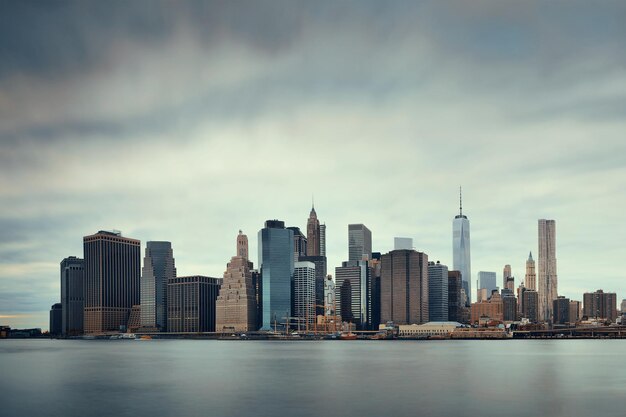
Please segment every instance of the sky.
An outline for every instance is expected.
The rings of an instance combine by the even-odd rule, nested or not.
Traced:
[[[234,250],[239,228],[249,236],[251,259],[257,266],[257,234],[267,219],[279,219],[305,230],[313,196],[319,220],[326,224],[329,273],[348,257],[347,224],[364,223],[373,233],[373,251],[391,251],[394,236],[413,237],[415,248],[452,267],[452,220],[458,212],[459,185],[463,187],[463,212],[471,220],[472,282],[479,271],[496,271],[500,285],[504,265],[509,263],[519,285],[529,252],[537,252],[537,219],[556,219],[558,294],[582,301],[582,293],[602,289],[626,298],[623,261],[626,241],[626,31],[626,3],[618,1],[340,1],[175,2],[145,1],[1,1],[0,13],[0,325],[48,328],[49,307],[60,300],[59,262],[68,255],[82,256],[82,236],[113,228],[142,241],[171,240],[179,275],[198,274],[221,277]]]

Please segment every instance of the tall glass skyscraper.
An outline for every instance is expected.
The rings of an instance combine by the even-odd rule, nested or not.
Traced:
[[[283,221],[275,220],[269,220],[265,222],[265,227],[259,231],[258,238],[259,263],[262,282],[262,330],[271,330],[285,322],[285,317],[291,317],[292,293],[292,283],[294,268],[293,243],[293,230],[285,229]]]
[[[372,251],[372,235],[370,230],[363,224],[349,224],[348,228],[349,230],[349,254],[348,261],[353,262],[357,262],[362,260],[364,255],[367,256],[367,259],[371,259]]]
[[[497,285],[496,283],[497,279],[496,277],[496,273],[494,272],[478,271],[478,283],[480,289],[487,289],[487,297],[491,297],[492,291],[497,289]]]
[[[539,298],[538,306],[539,310],[539,320],[549,321],[552,319],[553,307],[553,300],[557,299],[557,277],[555,220],[540,219],[538,222],[538,257],[537,290]]]
[[[471,304],[471,265],[470,242],[470,224],[468,218],[462,214],[462,199],[460,199],[460,210],[459,215],[455,216],[453,223],[453,269],[460,271],[463,283],[463,288],[467,298],[467,305]]]
[[[140,319],[142,328],[167,331],[167,289],[168,279],[176,277],[175,263],[171,243],[166,241],[149,241],[147,243],[142,271],[141,284],[141,312]]]
[[[448,321],[448,267],[438,262],[428,262],[428,293],[429,315],[429,321]]]

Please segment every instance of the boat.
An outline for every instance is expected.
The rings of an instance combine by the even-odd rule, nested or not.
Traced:
[[[152,337],[149,335],[142,335],[139,337],[135,339],[137,340],[152,340]]]
[[[136,339],[136,337],[134,333],[124,333],[120,335],[120,339]]]
[[[340,339],[343,340],[356,340],[357,338],[357,334],[350,332],[346,332],[348,333],[343,333],[340,335]]]

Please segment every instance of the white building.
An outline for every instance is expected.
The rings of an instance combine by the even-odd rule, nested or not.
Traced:
[[[308,261],[303,261],[294,263],[294,307],[293,316],[298,318],[301,325],[306,326],[307,321],[309,326],[313,325],[315,318],[315,264]]]
[[[468,218],[462,214],[462,199],[460,202],[460,213],[453,219],[453,269],[461,272],[461,276],[463,283],[463,288],[467,297],[467,304],[471,304],[471,267],[470,244],[470,224]]]

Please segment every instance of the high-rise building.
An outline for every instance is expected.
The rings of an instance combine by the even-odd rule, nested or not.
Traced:
[[[322,256],[326,257],[326,225],[321,223],[320,228],[320,256]]]
[[[216,332],[216,300],[218,296],[222,279],[196,275],[197,276],[185,276],[168,279],[168,293],[167,297],[168,303],[168,332],[191,332]]]
[[[449,321],[462,322],[461,308],[464,307],[461,300],[462,280],[460,271],[450,270],[452,271],[448,271],[448,317]]]
[[[311,328],[316,318],[316,311],[315,307],[316,299],[316,293],[315,289],[316,279],[315,263],[306,261],[300,261],[295,263],[294,268],[294,273],[293,308],[292,306],[293,315],[297,320],[298,329],[305,327]]]
[[[621,303],[620,309],[622,314],[625,314],[626,312],[626,299],[623,299]]]
[[[321,230],[320,223],[317,217],[314,207],[312,207],[309,217],[307,221],[307,237],[308,244],[306,252],[306,255],[311,256],[324,256],[321,253]]]
[[[382,256],[380,252],[372,252],[372,258],[369,263],[371,274],[371,317],[372,329],[376,330],[381,322],[381,318],[380,314],[381,310],[381,273],[382,269],[381,258]]]
[[[350,261],[343,262],[341,267],[335,267],[336,303],[337,313],[343,322],[347,322],[354,323],[358,328],[365,329],[371,327],[371,269],[368,264],[368,261]]]
[[[335,283],[333,279],[332,275],[327,275],[324,288],[325,299],[324,303],[325,307],[325,316],[332,317],[330,316],[335,316],[336,312],[336,302],[335,289],[336,291]]]
[[[141,288],[140,324],[143,329],[155,331],[167,331],[167,287],[169,279],[176,277],[176,271],[171,242],[163,241],[149,241],[146,245],[145,254],[140,286]]]
[[[503,321],[517,321],[517,300],[515,296],[511,293],[506,293],[501,297],[502,301],[503,311]]]
[[[372,249],[372,235],[370,230],[363,224],[349,224],[348,228],[349,250],[349,256],[348,260],[352,262],[357,262],[363,260],[364,258],[368,260],[371,259]]]
[[[510,290],[514,292],[515,290],[515,281],[514,277],[510,276],[506,278],[505,286],[502,288]]]
[[[479,288],[483,289],[487,289],[487,293],[490,295],[492,292],[498,288],[496,282],[496,273],[494,272],[478,271]]]
[[[525,286],[524,282],[522,282],[517,289],[518,310],[518,313],[519,317],[523,317],[524,305],[523,301],[523,297],[524,293],[527,289]]]
[[[470,239],[470,224],[468,218],[462,212],[462,199],[460,198],[460,209],[459,214],[453,219],[453,269],[461,272],[463,283],[463,288],[467,299],[466,304],[468,307],[471,303],[471,262]]]
[[[412,238],[402,237],[394,237],[394,250],[412,250],[413,248],[413,240]]]
[[[534,323],[538,321],[539,318],[538,313],[538,292],[534,290],[527,289],[523,295],[523,317]]]
[[[535,262],[532,257],[532,252],[530,252],[528,258],[526,262],[526,273],[524,283],[525,283],[525,287],[531,290],[537,290],[536,283]]]
[[[489,300],[482,300],[471,305],[471,315],[470,322],[473,324],[479,323],[483,321],[503,321],[504,319],[502,297],[495,290]]]
[[[414,250],[395,250],[381,256],[381,323],[392,321],[397,325],[402,324],[421,324],[429,321],[429,308],[428,267],[428,255]]]
[[[570,300],[569,307],[569,319],[570,323],[575,323],[581,320],[581,303],[580,301]]]
[[[237,256],[232,257],[224,273],[221,287],[216,302],[216,332],[245,332],[257,330],[257,307],[256,294],[252,277],[253,264],[247,259],[248,249],[247,236],[240,230],[237,239]]]
[[[545,321],[550,321],[552,316],[553,300],[557,298],[558,293],[557,284],[556,240],[556,228],[554,220],[539,219],[538,224],[538,237],[539,249],[538,254],[538,284],[539,306],[539,319]]]
[[[292,293],[292,279],[294,270],[293,231],[284,227],[284,222],[277,220],[266,220],[264,228],[259,231],[258,238],[259,264],[262,282],[262,330],[269,330],[283,328],[286,318],[291,317]]]
[[[316,315],[324,315],[324,286],[327,275],[327,260],[325,256],[300,256],[299,261],[314,263],[315,269],[315,298],[314,303],[316,306]]]
[[[99,231],[98,233],[83,238],[85,274],[85,286],[84,333],[93,334],[118,331],[126,327],[132,307],[140,303],[140,278],[141,262],[140,258],[141,244],[139,240],[123,237],[120,232]]]
[[[562,296],[558,296],[557,299],[553,300],[553,324],[565,324],[570,322],[570,300]]]
[[[56,303],[51,306],[49,317],[49,332],[51,336],[60,336],[62,333],[62,303]]]
[[[503,283],[502,288],[506,288],[507,280],[507,278],[512,277],[511,266],[512,265],[506,264],[503,269]]]
[[[62,260],[60,264],[61,292],[62,318],[62,328],[61,333],[65,336],[74,336],[83,334],[84,308],[84,260],[73,256],[71,256]]]
[[[606,293],[600,289],[593,293],[583,293],[583,315],[591,319],[592,318],[605,319],[614,322],[617,317],[617,300],[616,293]]]
[[[301,231],[298,227],[286,227],[293,232],[293,251],[294,263],[299,261],[301,257],[307,256],[307,249],[308,245],[307,238]]]
[[[428,287],[429,321],[448,321],[448,267],[438,262],[428,262]]]

